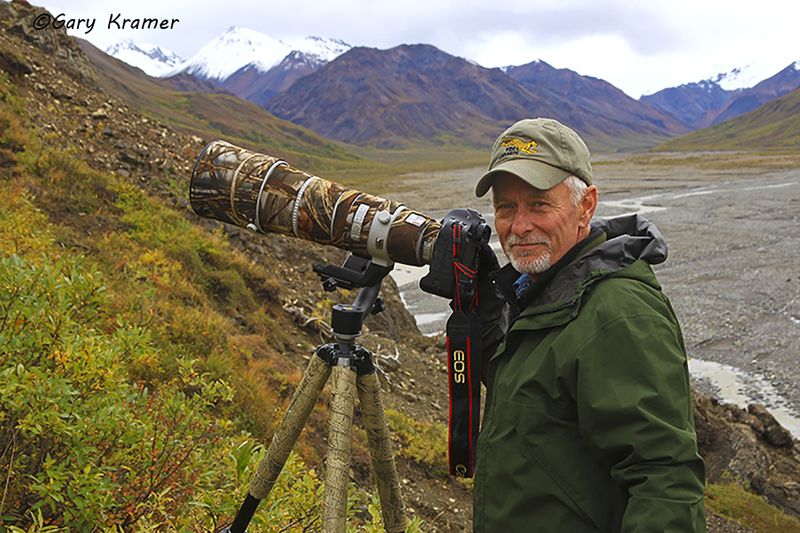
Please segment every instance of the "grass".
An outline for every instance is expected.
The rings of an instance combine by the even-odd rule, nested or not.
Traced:
[[[800,532],[800,520],[784,513],[779,509],[769,504],[764,498],[749,492],[736,483],[707,484],[705,502],[706,510],[750,528],[759,533],[769,533],[778,532],[785,533]]]
[[[698,169],[723,171],[728,170],[740,170],[744,168],[751,168],[761,170],[769,170],[792,169],[800,168],[800,155],[795,151],[784,152],[761,149],[754,150],[654,152],[644,154],[628,155],[621,157],[601,158],[591,164],[599,172],[606,168],[611,169],[626,166],[633,168],[640,167],[656,167],[660,168],[671,167],[689,167]]]

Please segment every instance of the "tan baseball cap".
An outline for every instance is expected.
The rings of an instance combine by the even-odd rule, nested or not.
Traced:
[[[546,190],[555,186],[571,175],[576,176],[588,185],[592,184],[593,176],[588,148],[575,131],[553,119],[545,118],[520,120],[505,131],[498,137],[493,146],[488,171],[481,177],[476,186],[475,192],[478,197],[483,196],[490,188],[496,175],[503,172],[511,173],[538,189]]]

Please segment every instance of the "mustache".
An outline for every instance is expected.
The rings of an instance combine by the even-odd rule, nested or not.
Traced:
[[[509,235],[506,241],[506,246],[523,245],[538,244],[551,245],[550,240],[547,236],[533,233],[529,233],[522,236],[513,235]]]

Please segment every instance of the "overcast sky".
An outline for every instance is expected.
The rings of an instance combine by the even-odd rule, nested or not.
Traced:
[[[341,39],[352,45],[388,48],[401,44],[430,43],[451,54],[471,59],[486,67],[520,65],[539,58],[556,67],[605,79],[635,98],[663,88],[703,79],[747,64],[755,81],[768,77],[794,61],[800,60],[800,0],[673,0],[669,1],[597,0],[316,0],[252,0],[186,1],[142,0],[111,3],[107,0],[29,0],[34,4],[43,5],[54,15],[64,12],[67,18],[97,18],[97,23],[88,35],[82,30],[69,33],[86,38],[102,49],[125,38],[161,45],[188,59],[200,47],[232,25],[254,29],[280,39],[316,35]],[[121,18],[157,17],[180,20],[172,30],[108,30],[106,26],[111,13],[121,13]]]

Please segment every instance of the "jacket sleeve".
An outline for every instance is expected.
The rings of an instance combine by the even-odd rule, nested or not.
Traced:
[[[693,419],[686,353],[677,320],[649,310],[644,313],[617,317],[599,327],[579,350],[576,389],[579,431],[610,467],[612,478],[628,492],[628,501],[622,520],[622,532],[690,532],[705,531],[704,504],[704,464],[698,453]]]

